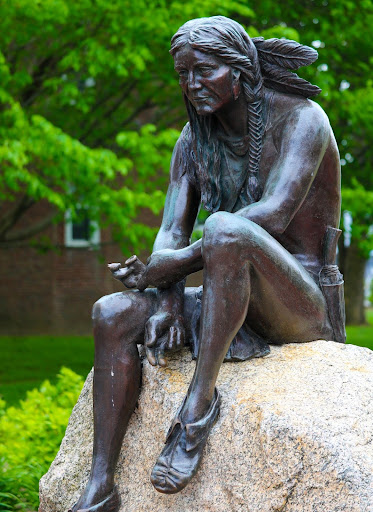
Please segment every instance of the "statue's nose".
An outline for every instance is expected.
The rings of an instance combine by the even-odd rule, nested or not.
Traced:
[[[201,85],[198,76],[196,76],[196,74],[192,72],[191,71],[188,75],[188,89],[192,91],[197,90],[201,88]]]

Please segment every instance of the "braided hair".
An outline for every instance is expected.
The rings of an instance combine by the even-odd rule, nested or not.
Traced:
[[[206,53],[212,53],[228,65],[240,71],[240,82],[247,102],[248,116],[249,151],[248,178],[241,194],[246,195],[248,202],[254,202],[260,199],[258,176],[262,145],[263,126],[262,111],[263,81],[257,52],[255,46],[240,24],[223,16],[208,17],[189,21],[182,26],[172,38],[170,54],[175,55],[178,50],[188,43],[193,48]],[[220,172],[221,162],[224,157],[223,143],[213,136],[215,122],[212,116],[199,116],[185,94],[184,99],[189,117],[193,148],[192,156],[195,166],[198,181],[201,189],[201,200],[207,210],[214,212],[219,209],[221,201]]]
[[[274,39],[266,40],[262,38],[251,39],[240,24],[223,16],[212,16],[214,17],[190,20],[181,27],[172,38],[170,53],[174,56],[180,48],[188,44],[194,49],[214,55],[232,68],[239,71],[241,87],[247,103],[249,144],[248,157],[248,174],[240,195],[242,203],[248,204],[259,201],[261,193],[258,177],[262,148],[262,142],[264,129],[262,112],[264,85],[282,92],[300,94],[307,97],[317,94],[321,90],[287,70],[310,64],[317,58],[317,51],[292,41]],[[221,163],[225,155],[223,142],[214,136],[216,120],[214,116],[199,116],[188,98],[184,94],[184,99],[190,123],[184,132],[184,139],[190,134],[192,141],[193,171],[201,189],[201,201],[208,211],[215,212],[220,208],[221,200]],[[187,147],[182,145],[183,159],[186,164],[190,158]]]

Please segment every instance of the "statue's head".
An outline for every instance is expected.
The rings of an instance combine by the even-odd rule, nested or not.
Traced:
[[[175,61],[175,68],[180,78],[179,82],[190,110],[189,102],[198,115],[206,115],[214,113],[231,101],[235,101],[243,90],[247,103],[261,100],[263,82],[260,70],[257,51],[252,41],[240,24],[223,16],[215,16],[208,18],[201,18],[189,21],[182,26],[172,38],[170,52],[173,56]]]
[[[246,101],[248,130],[250,141],[248,159],[248,174],[241,195],[247,203],[260,200],[261,194],[261,187],[258,179],[264,128],[263,116],[264,86],[282,93],[313,97],[321,90],[292,72],[302,66],[309,65],[317,59],[317,51],[293,41],[272,38],[267,41],[260,37],[251,39],[240,24],[222,15],[191,20],[181,26],[172,39],[170,52],[174,59],[185,101],[190,123],[190,130],[193,146],[194,173],[200,185],[202,202],[207,210],[214,212],[218,210],[221,202],[220,163],[224,158],[224,144],[214,135],[217,124],[215,113],[224,108],[243,94]],[[191,158],[185,149],[185,161]]]
[[[190,122],[190,126],[194,148],[194,154],[196,173],[201,189],[202,202],[209,211],[216,211],[219,207],[221,199],[220,166],[224,148],[214,136],[216,125],[215,113],[229,106],[229,102],[235,102],[242,93],[246,98],[248,117],[248,131],[251,137],[249,165],[251,178],[250,185],[245,188],[255,201],[259,198],[260,192],[257,177],[261,152],[263,125],[261,112],[263,91],[263,81],[257,51],[252,41],[240,24],[223,16],[215,16],[208,18],[201,18],[189,21],[182,26],[172,38],[170,52],[174,58],[176,70],[179,74],[179,82],[182,89]]]

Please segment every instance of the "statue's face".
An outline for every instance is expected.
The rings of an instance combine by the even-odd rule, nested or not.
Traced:
[[[218,58],[211,54],[205,53],[194,49],[190,46],[186,45],[179,50],[174,56],[175,68],[179,75],[179,83],[184,93],[195,108],[199,115],[210,115],[219,112],[234,101],[232,70],[229,66],[221,62]]]

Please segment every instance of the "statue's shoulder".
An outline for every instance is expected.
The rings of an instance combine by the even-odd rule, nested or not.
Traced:
[[[192,146],[192,139],[190,125],[188,121],[184,127],[181,132],[178,138],[174,147],[174,152],[173,150],[174,157],[177,156],[181,158],[184,156],[184,159],[188,155],[188,151],[190,151]]]
[[[190,124],[188,121],[182,130],[174,148],[174,156],[178,156],[183,159],[190,157],[190,153],[192,149],[192,138]]]
[[[185,175],[194,183],[194,177],[195,173],[193,157],[192,138],[190,125],[188,121],[182,130],[174,148],[171,167],[171,176],[175,181]]]
[[[189,146],[191,145],[192,141],[191,129],[190,124],[188,121],[183,128],[180,134],[179,138],[177,142],[179,144],[186,144]]]
[[[285,128],[292,125],[297,129],[301,128],[307,130],[308,128],[318,126],[325,134],[330,132],[330,126],[328,117],[322,108],[315,102],[307,98],[301,96],[274,91],[270,109],[271,126],[276,129],[281,131]]]

